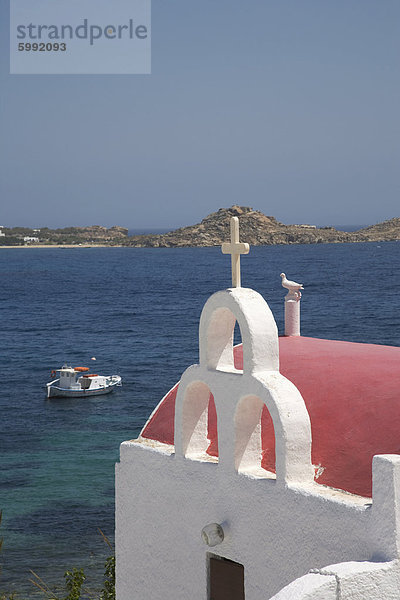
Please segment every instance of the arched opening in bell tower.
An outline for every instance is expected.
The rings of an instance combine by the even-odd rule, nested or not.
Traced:
[[[235,468],[240,473],[247,473],[260,478],[275,478],[275,438],[273,422],[269,412],[263,401],[258,396],[252,395],[241,398],[238,404],[235,413]]]
[[[201,381],[195,381],[189,385],[185,391],[183,403],[182,420],[182,429],[183,451],[185,457],[194,460],[213,462],[218,462],[218,445],[217,414],[213,396],[207,384]]]

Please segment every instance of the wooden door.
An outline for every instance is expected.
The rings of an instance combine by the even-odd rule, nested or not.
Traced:
[[[227,559],[216,557],[210,557],[209,561],[209,600],[245,600],[244,585],[244,567],[240,564]]]

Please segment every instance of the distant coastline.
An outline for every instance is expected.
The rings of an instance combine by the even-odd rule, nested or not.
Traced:
[[[155,248],[199,247],[219,246],[230,237],[230,217],[235,216],[239,217],[240,223],[241,238],[252,245],[338,243],[400,241],[400,218],[396,217],[378,224],[359,228],[348,226],[340,226],[336,228],[331,226],[317,227],[316,225],[303,223],[288,225],[279,222],[275,217],[266,215],[249,207],[235,205],[229,208],[222,208],[204,218],[200,223],[171,231],[159,230],[132,230],[119,226],[107,228],[101,226],[79,227],[69,227],[61,229],[51,229],[47,228],[33,229],[18,227],[12,228],[0,227],[0,248],[59,248],[140,247]]]
[[[25,245],[0,245],[0,249],[27,249],[31,248],[56,249],[68,249],[72,248],[76,249],[83,248],[118,248],[125,247],[121,245],[95,244],[29,244]]]

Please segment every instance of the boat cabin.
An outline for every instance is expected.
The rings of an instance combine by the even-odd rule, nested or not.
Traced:
[[[60,378],[59,386],[62,388],[73,388],[80,389],[80,383],[78,383],[78,377],[82,375],[80,372],[76,372],[74,368],[64,365],[62,368],[57,370],[59,374],[59,380]]]

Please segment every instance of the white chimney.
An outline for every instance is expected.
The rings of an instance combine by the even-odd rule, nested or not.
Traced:
[[[282,285],[284,288],[289,290],[287,295],[285,297],[285,336],[300,336],[300,304],[301,294],[300,289],[303,289],[303,285],[287,279],[285,274],[281,272]]]

